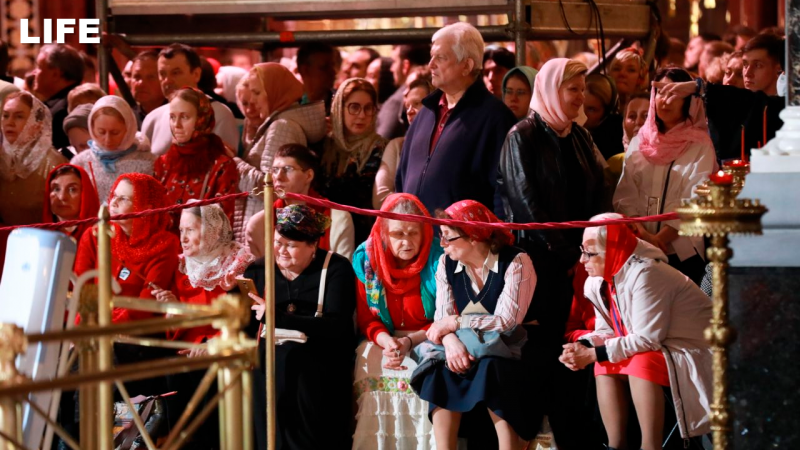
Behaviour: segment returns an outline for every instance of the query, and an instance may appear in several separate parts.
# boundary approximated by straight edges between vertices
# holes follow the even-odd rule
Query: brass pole
[[[712,235],[710,239],[711,247],[706,251],[711,263],[713,280],[712,297],[712,317],[710,325],[705,332],[706,339],[712,344],[713,360],[713,397],[711,406],[711,426],[715,450],[723,450],[731,448],[729,444],[729,437],[731,429],[731,423],[729,411],[727,371],[729,347],[735,339],[735,331],[729,326],[728,317],[728,290],[727,277],[728,261],[732,255],[732,251],[728,247],[729,240],[727,235]]]
[[[0,323],[0,386],[13,386],[24,383],[24,378],[18,373],[15,363],[17,356],[24,353],[27,346],[23,330],[18,326],[11,324]],[[23,442],[22,424],[18,402],[11,396],[0,396],[0,450],[23,448],[18,443]]]
[[[96,438],[97,436],[97,422],[94,416],[94,406],[97,400],[97,387],[93,384],[84,384],[79,386],[78,390],[79,394],[79,415],[80,443],[82,449],[92,450],[97,448]],[[96,373],[96,351],[91,347],[97,344],[95,341],[88,341],[77,344],[80,352],[79,361],[79,376],[87,375]],[[95,320],[92,318],[86,321],[86,327]],[[82,325],[87,318],[82,315]]]
[[[111,307],[112,300],[111,277],[111,255],[109,213],[107,204],[100,207],[97,236],[98,242],[98,251],[97,255],[98,265],[98,326],[107,327],[111,325]],[[99,429],[98,442],[100,449],[113,449],[113,402],[111,381],[105,380],[99,383],[97,403],[97,425]],[[98,339],[98,359],[97,366],[100,372],[107,372],[111,370],[113,357],[110,337],[101,335]]]
[[[52,427],[56,435],[60,437],[65,442],[67,446],[74,450],[80,450],[80,446],[61,425],[53,421],[50,417],[48,413],[43,410],[33,401],[26,397],[22,397],[18,399],[27,403],[48,425]]]
[[[69,376],[50,380],[28,381],[16,383],[8,386],[0,384],[0,396],[26,394],[30,392],[46,391],[56,389],[74,389],[88,385],[94,385],[100,382],[113,380],[130,381],[207,368],[214,363],[222,365],[236,365],[238,361],[244,360],[252,364],[257,359],[257,351],[254,345],[249,343],[241,349],[234,349],[219,355],[190,358],[180,357],[159,359],[157,364],[151,361],[147,361],[121,365],[108,372],[96,372]]]
[[[732,255],[732,251],[728,246],[729,234],[762,234],[760,219],[767,210],[758,200],[737,199],[738,192],[734,183],[734,177],[721,171],[710,177],[706,196],[701,196],[685,202],[683,206],[676,210],[681,219],[680,234],[684,236],[705,236],[710,238],[710,246],[707,250],[707,255],[711,265],[713,278],[712,297],[712,318],[704,334],[711,347],[713,375],[713,390],[710,416],[714,450],[730,450],[731,413],[728,398],[728,349],[735,339],[735,331],[728,323],[728,295],[727,274],[728,262]]]
[[[277,432],[276,427],[275,357],[275,339],[274,332],[275,328],[274,253],[273,245],[274,235],[274,192],[271,172],[268,170],[265,178],[264,199],[265,223],[265,283],[264,290],[265,310],[264,314],[265,360],[264,366],[266,383],[266,412],[267,448],[275,449]]]
[[[243,420],[242,425],[243,445],[242,450],[253,450],[253,423],[252,419],[253,415],[252,400],[252,386],[253,388],[251,368],[245,367],[241,372],[242,398],[242,414]]]
[[[131,400],[127,390],[122,381],[116,381],[116,385],[122,398],[131,412],[132,419],[146,445],[148,450],[156,450],[156,446],[153,442],[151,437],[145,427],[145,425],[135,406]]]

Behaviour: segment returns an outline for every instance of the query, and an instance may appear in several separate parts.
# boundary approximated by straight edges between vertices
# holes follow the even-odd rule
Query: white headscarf
[[[201,287],[209,291],[213,290],[219,286],[226,290],[231,289],[235,283],[235,277],[241,275],[244,271],[255,259],[248,249],[235,241],[229,220],[220,206],[215,204],[201,207],[201,222],[199,255],[191,257],[181,255],[179,270],[188,276],[189,280],[193,287]],[[182,214],[193,214],[187,210]]]
[[[99,99],[94,105],[88,117],[89,133],[92,141],[97,142],[92,126],[94,117],[101,108],[108,107],[112,108],[122,115],[127,130],[124,138],[116,149],[100,149],[104,151],[109,151],[126,150],[135,144],[139,144],[139,151],[145,150],[149,151],[149,141],[146,136],[138,132],[138,123],[133,111],[126,101],[120,97],[115,95],[108,95]]]
[[[233,103],[237,103],[236,92],[236,87],[240,80],[248,75],[248,71],[242,68],[235,66],[221,66],[216,75],[217,84],[221,89],[221,96],[229,102]]]
[[[12,180],[16,177],[21,178],[26,178],[38,169],[41,163],[53,149],[52,142],[52,116],[47,106],[30,94],[23,93],[32,100],[32,108],[22,131],[13,144],[3,138],[0,154],[0,176],[6,180]]]

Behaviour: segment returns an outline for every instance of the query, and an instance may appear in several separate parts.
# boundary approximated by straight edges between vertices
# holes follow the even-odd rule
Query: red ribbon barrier
[[[353,207],[339,204],[326,200],[293,193],[281,193],[284,198],[302,201],[308,204],[345,211],[356,214],[413,222],[422,222],[434,225],[445,225],[459,227],[467,226],[515,230],[538,230],[584,228],[617,224],[621,224],[668,221],[678,219],[677,213],[669,213],[658,215],[634,218],[614,219],[609,219],[601,221],[578,221],[522,224],[514,223],[491,223],[449,220],[413,215],[408,215]],[[246,197],[251,193],[242,192],[189,203],[131,213],[112,216],[111,220],[135,219],[152,215],[173,212],[192,207],[203,206]],[[87,219],[13,226],[0,227],[0,232],[9,231],[19,228],[38,228],[51,229],[96,223],[99,218],[87,218]]]

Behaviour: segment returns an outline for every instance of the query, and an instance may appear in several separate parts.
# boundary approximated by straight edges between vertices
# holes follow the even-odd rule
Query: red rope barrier
[[[177,204],[172,206],[113,216],[109,219],[114,220],[121,220],[145,217],[152,215],[177,211],[191,207],[196,207],[219,203],[226,201],[245,197],[249,195],[249,192],[243,192],[193,202],[184,204]],[[65,221],[53,223],[46,223],[0,227],[0,232],[13,230],[19,228],[36,228],[53,229],[95,223],[100,219],[94,217],[85,219]]]
[[[350,212],[355,214],[372,216],[405,221],[429,223],[433,225],[446,225],[458,227],[467,226],[489,228],[517,230],[537,230],[583,228],[619,224],[651,222],[658,222],[678,219],[677,213],[668,213],[652,216],[618,219],[609,219],[601,221],[581,221],[537,223],[492,223],[449,220],[413,215],[409,215],[358,208],[350,206],[337,204],[328,200],[288,192],[282,194],[285,198],[297,200],[313,205]]]
[[[363,209],[335,203],[328,200],[310,197],[305,195],[292,193],[282,193],[284,198],[302,201],[308,204],[334,209],[346,211],[351,213],[404,221],[429,223],[433,225],[445,225],[459,227],[467,226],[515,230],[537,230],[583,228],[617,224],[656,222],[678,219],[677,213],[669,213],[658,215],[634,218],[616,219],[609,219],[601,221],[580,221],[537,223],[493,223],[447,220],[421,216],[400,214],[375,210]],[[246,197],[250,192],[242,192],[184,204],[179,204],[166,207],[113,216],[110,220],[121,220],[138,218],[177,211],[191,207],[198,207]],[[0,232],[9,231],[19,228],[37,228],[52,229],[96,223],[99,218],[87,218],[87,219],[64,221],[60,222],[0,227]]]

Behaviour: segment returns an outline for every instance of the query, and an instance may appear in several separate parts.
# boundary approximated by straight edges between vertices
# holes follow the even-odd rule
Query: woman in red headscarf
[[[119,284],[122,290],[120,295],[150,299],[156,299],[150,290],[171,285],[178,263],[178,255],[181,251],[178,238],[167,230],[169,222],[169,216],[162,214],[112,222],[111,254],[112,276]],[[166,190],[157,180],[150,176],[136,173],[120,175],[113,187],[108,202],[111,215],[133,213],[167,206]],[[91,232],[84,233],[79,244],[75,265],[75,272],[78,276],[97,267],[97,239],[94,226]],[[111,320],[115,323],[151,317],[152,313],[114,307]]]
[[[435,276],[442,250],[430,224],[378,218],[373,226],[368,239],[358,247],[353,256],[353,265],[357,279],[357,319],[360,331],[366,338],[356,352],[355,388],[358,406],[358,420],[354,438],[353,450],[379,448],[428,449],[433,447],[432,425],[426,415],[428,404],[417,396],[410,387],[410,377],[417,365],[410,356],[412,350],[426,339],[425,332],[432,323],[436,305],[436,281]],[[429,213],[417,197],[409,194],[391,194],[383,203],[381,211],[429,217]]]
[[[170,128],[173,136],[173,142],[167,153],[156,159],[153,176],[165,186],[168,204],[185,204],[191,199],[206,199],[238,192],[239,173],[229,151],[219,136],[213,133],[215,122],[214,111],[207,96],[196,88],[184,88],[177,91],[169,105]],[[230,220],[233,219],[235,201],[231,200],[220,204]],[[177,232],[180,214],[174,214],[171,230]]]
[[[541,424],[533,421],[531,408],[522,400],[528,398],[528,391],[534,388],[527,378],[521,356],[528,331],[522,327],[536,284],[536,274],[529,256],[522,250],[512,246],[514,238],[510,231],[473,226],[441,226],[440,240],[445,253],[440,259],[436,275],[437,289],[435,321],[426,334],[433,344],[444,346],[437,355],[446,363],[429,365],[426,370],[416,371],[411,385],[421,398],[429,402],[437,449],[455,449],[462,417],[470,424],[462,427],[471,447],[485,448],[479,439],[490,438],[504,449],[522,449],[527,441],[535,437]],[[437,217],[472,222],[495,223],[500,220],[481,203],[471,200],[455,202]],[[484,347],[481,343],[503,342],[506,348]],[[483,430],[493,423],[497,436],[496,440]]]
[[[579,338],[578,343],[565,344],[560,360],[570,369],[578,371],[594,361],[599,406],[608,437],[609,450],[627,448],[626,431],[628,412],[628,389],[631,394],[642,434],[641,448],[648,450],[661,449],[663,440],[664,410],[664,387],[669,388],[672,394],[681,436],[686,439],[708,433],[710,429],[711,350],[703,335],[711,317],[711,301],[693,282],[668,265],[666,255],[659,249],[637,238],[629,228],[622,224],[586,228],[581,249],[581,260],[589,276],[583,292],[596,310],[595,331]],[[593,217],[592,221],[623,218],[620,214],[608,213]]]
[[[61,164],[52,170],[47,176],[43,218],[43,223],[51,223],[97,217],[99,205],[95,188],[88,173],[81,167],[69,164]],[[91,228],[91,224],[59,228],[59,230],[66,234],[76,242],[80,242],[82,236],[87,229]]]

